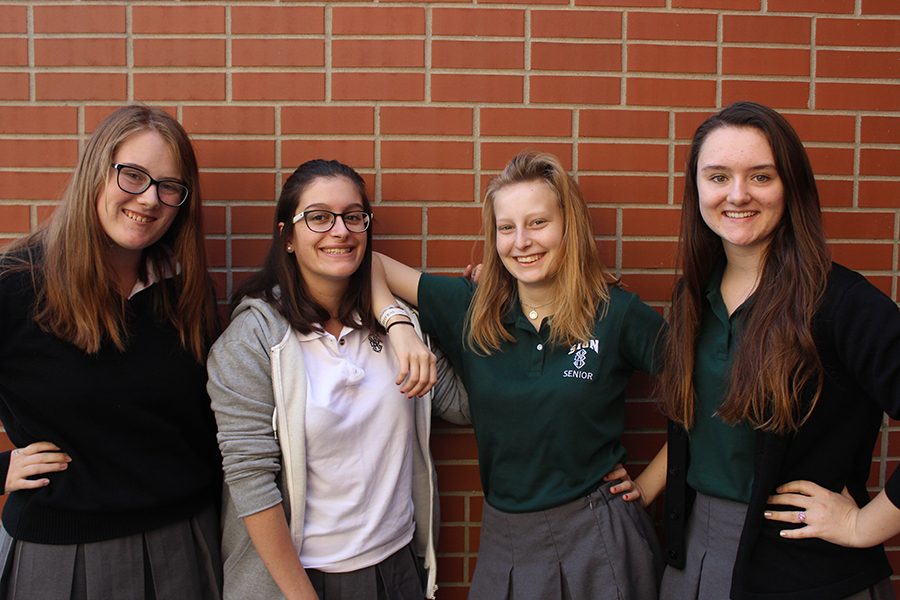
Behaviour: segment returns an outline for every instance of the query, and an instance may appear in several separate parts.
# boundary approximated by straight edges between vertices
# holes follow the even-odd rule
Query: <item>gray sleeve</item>
[[[250,310],[238,316],[211,349],[207,365],[209,377],[207,387],[218,426],[217,438],[223,459],[224,479],[229,488],[239,516],[244,517],[275,505],[283,500],[276,482],[281,469],[281,450],[273,429],[274,399],[271,377],[271,363],[263,328]]]
[[[452,423],[462,425],[471,423],[468,395],[460,379],[453,369],[452,365],[445,355],[432,344],[431,347],[437,358],[437,381],[432,393],[432,411],[434,416],[440,417]]]

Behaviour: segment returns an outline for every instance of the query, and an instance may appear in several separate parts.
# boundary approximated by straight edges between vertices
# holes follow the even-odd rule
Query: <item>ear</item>
[[[288,253],[293,253],[293,244],[288,240],[285,244],[285,251]],[[280,221],[277,225],[278,227],[279,237],[283,234],[285,223]]]
[[[278,222],[277,227],[278,225],[278,230],[280,236],[283,232],[283,231],[285,224],[284,222]]]

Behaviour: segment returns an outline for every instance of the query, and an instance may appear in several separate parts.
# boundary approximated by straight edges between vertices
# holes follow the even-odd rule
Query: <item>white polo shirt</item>
[[[369,335],[368,331],[344,327],[338,339],[328,333],[294,334],[300,342],[308,375],[306,418],[307,483],[304,540],[300,555],[303,566],[329,572],[346,572],[377,564],[410,542],[414,532],[412,493],[412,471],[415,430],[413,401],[405,397],[394,382],[399,368],[386,336]]]

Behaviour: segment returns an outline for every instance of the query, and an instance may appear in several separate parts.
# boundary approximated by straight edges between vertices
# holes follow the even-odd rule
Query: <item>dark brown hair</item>
[[[729,388],[718,413],[727,423],[746,422],[757,428],[780,433],[796,430],[813,410],[822,388],[821,365],[812,334],[812,319],[823,295],[831,263],[822,227],[819,199],[813,172],[801,141],[789,123],[776,111],[752,102],[737,102],[705,120],[694,134],[686,167],[679,252],[682,274],[674,292],[660,386],[663,408],[668,417],[690,429],[694,421],[695,392],[693,382],[697,338],[703,311],[705,289],[718,264],[725,260],[722,241],[704,222],[700,214],[697,181],[698,157],[704,142],[711,132],[724,127],[754,128],[767,138],[784,191],[784,215],[776,228],[764,255],[759,284],[746,305],[742,334],[731,371]],[[809,384],[813,385],[811,400],[804,405],[803,393]]]

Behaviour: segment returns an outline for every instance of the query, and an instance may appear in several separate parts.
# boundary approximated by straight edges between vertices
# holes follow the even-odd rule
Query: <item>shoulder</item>
[[[259,298],[244,297],[232,313],[231,321],[214,346],[219,346],[231,343],[251,343],[254,339],[264,344],[267,350],[279,343],[285,336],[290,327],[288,321],[279,313],[275,307],[263,299]]]
[[[828,275],[825,292],[818,312],[828,314],[848,307],[878,305],[892,305],[895,310],[897,305],[886,295],[861,274],[837,263],[832,263],[832,268]]]

